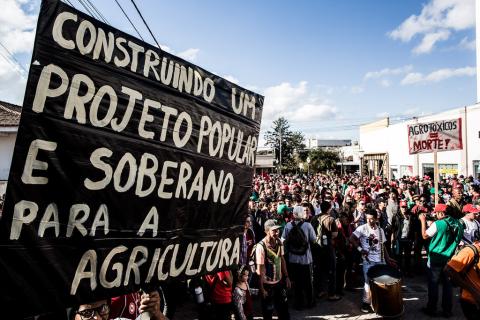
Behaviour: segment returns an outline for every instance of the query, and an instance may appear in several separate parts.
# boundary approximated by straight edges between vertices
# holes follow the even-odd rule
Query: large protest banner
[[[409,154],[428,153],[446,151],[459,150],[463,149],[462,138],[462,124],[461,117],[457,119],[447,120],[443,120],[427,123],[417,123],[408,126],[408,136]]]
[[[58,1],[42,1],[25,98],[11,169],[3,214],[0,221],[0,303],[3,317],[10,312],[23,316],[37,314],[82,302],[88,302],[136,290],[141,287],[180,277],[190,277],[224,268],[238,262],[241,236],[250,191],[263,103],[263,97],[98,21]]]

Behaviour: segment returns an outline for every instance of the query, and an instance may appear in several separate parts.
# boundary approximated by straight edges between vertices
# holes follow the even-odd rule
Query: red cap
[[[436,206],[435,204],[434,212],[445,212],[447,207],[445,204],[437,204]]]
[[[462,212],[467,213],[476,213],[480,212],[480,210],[471,204],[467,204],[463,207]]]
[[[401,200],[399,205],[401,206],[399,207],[407,207],[407,202],[405,200]]]

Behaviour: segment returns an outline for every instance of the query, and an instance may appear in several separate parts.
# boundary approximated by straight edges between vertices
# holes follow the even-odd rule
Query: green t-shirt
[[[432,264],[446,264],[454,254],[457,247],[462,238],[464,229],[464,225],[457,219],[447,216],[446,218],[434,222],[436,226],[437,230],[436,234],[432,238],[429,247],[429,259]]]

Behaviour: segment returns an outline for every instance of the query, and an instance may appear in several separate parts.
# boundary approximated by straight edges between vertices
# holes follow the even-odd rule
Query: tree
[[[328,170],[336,169],[336,165],[340,160],[338,151],[327,150],[321,149],[314,149],[309,152],[309,156],[311,161],[310,164],[310,171],[317,172],[324,172]]]
[[[281,169],[295,170],[297,164],[294,157],[294,151],[304,149],[305,147],[304,142],[304,135],[300,132],[294,132],[290,130],[290,125],[286,119],[281,117],[273,121],[271,130],[267,131],[264,137],[266,141],[266,145],[273,148],[275,151],[275,155],[278,163],[281,164]]]

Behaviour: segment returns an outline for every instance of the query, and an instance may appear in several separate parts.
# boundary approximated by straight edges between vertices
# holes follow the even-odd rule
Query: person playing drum
[[[379,264],[385,264],[396,265],[396,261],[390,258],[387,251],[384,247],[384,244],[386,240],[385,234],[378,224],[376,211],[372,209],[367,209],[366,214],[366,219],[367,223],[358,227],[353,233],[350,238],[351,243],[353,244],[362,255],[363,265],[363,271],[365,280],[361,311],[365,313],[372,312],[371,306],[371,297],[369,281],[367,274],[369,269],[373,266]]]

